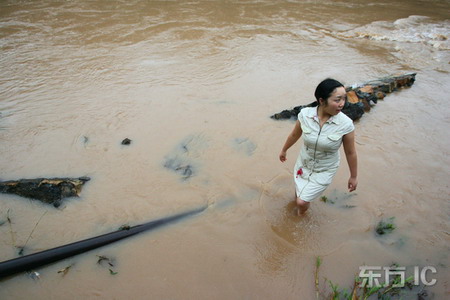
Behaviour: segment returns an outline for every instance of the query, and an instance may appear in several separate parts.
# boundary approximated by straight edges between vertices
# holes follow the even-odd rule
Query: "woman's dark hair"
[[[319,99],[321,98],[326,101],[337,87],[345,87],[338,81],[330,78],[326,78],[328,79],[323,80],[317,87],[314,94],[317,101],[317,104],[320,105]]]

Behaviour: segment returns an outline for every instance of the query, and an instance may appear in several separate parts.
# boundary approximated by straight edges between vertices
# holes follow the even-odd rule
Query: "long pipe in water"
[[[0,264],[0,278],[13,275],[20,272],[27,271],[79,254],[89,251],[134,235],[150,229],[155,229],[163,225],[177,221],[189,216],[197,214],[205,210],[207,206],[200,208],[163,218],[139,225],[105,234],[54,248],[2,262]]]

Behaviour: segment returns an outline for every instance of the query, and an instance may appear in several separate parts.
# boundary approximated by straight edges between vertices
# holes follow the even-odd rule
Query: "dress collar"
[[[318,123],[321,123],[319,122],[318,113],[318,106],[316,107],[312,107],[307,111],[306,116],[307,117],[312,119]],[[339,118],[340,120],[339,116],[341,113],[341,112],[336,115],[330,117],[326,122],[327,123],[333,123],[337,125],[341,124],[340,123]]]

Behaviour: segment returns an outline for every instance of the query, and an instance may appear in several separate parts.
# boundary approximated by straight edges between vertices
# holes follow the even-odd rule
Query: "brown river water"
[[[427,272],[427,280],[438,279],[433,286],[418,285],[403,291],[404,299],[415,299],[424,288],[432,300],[450,298],[450,187],[450,102],[450,2],[442,0],[358,1],[232,1],[12,1],[1,0],[0,11],[0,180],[46,177],[90,177],[78,198],[67,198],[59,208],[12,195],[0,195],[0,262],[19,256],[17,247],[24,246],[25,255],[116,230],[125,223],[131,226],[206,205],[206,211],[174,224],[37,269],[31,275],[24,273],[0,279],[0,299],[315,299],[315,265],[317,256],[323,261],[318,274],[321,299],[331,291],[328,280],[342,288],[350,288],[362,265],[388,267],[394,263],[406,268],[406,275],[432,265],[437,273]],[[269,116],[282,110],[313,101],[314,86],[328,76],[350,85],[394,74],[418,72],[414,86],[390,94],[355,123],[359,168],[359,189],[348,195],[346,185],[349,173],[344,155],[335,180],[325,193],[330,202],[314,201],[305,217],[295,217],[293,208],[294,184],[291,176],[300,143],[290,149],[284,165],[277,156],[294,125],[293,120],[275,121]],[[377,222],[394,217],[395,231],[384,236],[374,234]],[[166,167],[191,166],[186,175]],[[110,258],[112,265],[97,263],[100,255]],[[124,137],[133,140],[129,146],[120,145]],[[57,272],[71,265],[66,273]]]

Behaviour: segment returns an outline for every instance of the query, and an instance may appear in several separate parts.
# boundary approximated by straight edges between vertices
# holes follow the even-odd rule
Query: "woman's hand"
[[[293,130],[292,131],[289,135],[279,155],[279,158],[281,162],[285,162],[287,159],[287,150],[298,141],[302,134],[302,131],[301,126],[299,121],[297,120]]]
[[[356,190],[358,182],[356,177],[350,177],[350,179],[348,181],[348,186],[349,192],[351,192],[355,190]]]
[[[287,154],[286,151],[281,151],[281,154],[280,152],[279,158],[281,162],[284,162],[288,159],[286,158]]]

